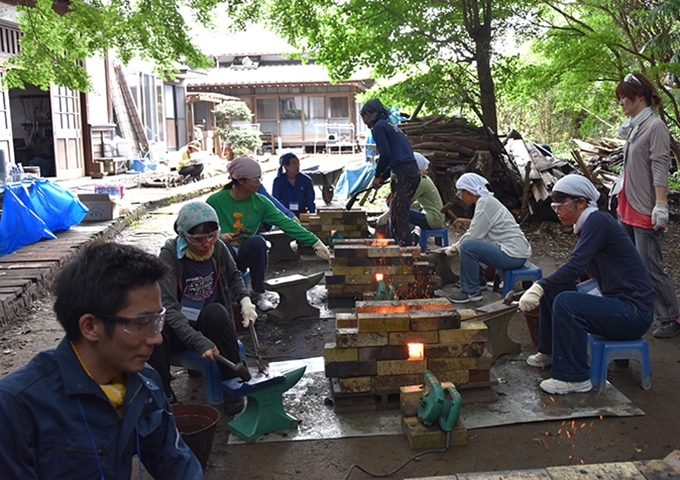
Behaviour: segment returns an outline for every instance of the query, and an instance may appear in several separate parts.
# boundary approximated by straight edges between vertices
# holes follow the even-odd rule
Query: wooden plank
[[[18,270],[6,270],[0,271],[0,278],[12,278],[35,279],[40,279],[46,274],[51,271],[48,269],[22,269]]]
[[[0,262],[0,271],[7,270],[17,270],[39,268],[46,268],[48,269],[55,266],[55,262],[49,261],[38,261],[34,262],[26,262],[8,263],[4,263]]]
[[[19,287],[23,290],[27,289],[33,282],[30,280],[23,278],[6,278],[0,277],[0,288],[7,287]]]
[[[59,250],[57,251],[51,251],[46,250],[42,251],[27,252],[19,253],[15,253],[12,259],[8,259],[2,258],[0,263],[9,263],[35,260],[36,261],[61,261],[67,257],[68,257],[67,252]]]
[[[22,292],[22,288],[18,287],[0,287],[0,293],[3,294],[12,294],[16,296]]]

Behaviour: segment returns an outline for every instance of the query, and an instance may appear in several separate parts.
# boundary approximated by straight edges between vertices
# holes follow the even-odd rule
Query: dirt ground
[[[606,417],[573,424],[559,422],[539,422],[470,430],[467,445],[452,448],[445,453],[428,455],[408,465],[392,478],[408,478],[474,472],[514,470],[551,466],[660,459],[680,447],[677,411],[680,394],[680,338],[661,340],[653,338],[650,330],[645,337],[650,341],[652,369],[652,389],[641,390],[639,366],[635,361],[625,368],[611,364],[608,379],[646,415],[635,417]],[[227,445],[226,422],[232,419],[223,415],[217,429],[209,464],[205,474],[207,479],[345,479],[351,465],[357,464],[372,472],[389,472],[415,454],[402,435],[324,440]],[[334,314],[325,307],[325,289],[316,288],[311,302],[323,308],[319,319],[295,321],[283,327],[260,317],[256,325],[265,358],[270,361],[322,356],[325,343],[334,341]],[[51,311],[52,298],[47,293],[20,317],[16,323],[0,332],[0,341],[4,354],[0,359],[0,374],[4,375],[22,366],[38,351],[53,347],[62,337],[62,332]],[[567,258],[574,244],[574,235],[558,223],[523,224],[534,251],[531,261],[543,269],[544,274],[551,272]],[[155,252],[169,232],[169,220],[179,207],[173,207],[153,214],[122,234],[120,241],[136,244]],[[664,245],[666,265],[676,284],[680,287],[680,218],[678,206],[676,202],[672,206],[671,224]],[[202,378],[189,378],[184,370],[176,369],[173,387],[182,403],[201,402],[203,394]],[[308,274],[328,267],[314,257],[303,257],[302,261],[270,265],[270,277],[296,273]],[[511,323],[510,335],[528,351],[534,351],[523,317],[516,314]],[[349,478],[369,478],[355,469]],[[243,341],[250,352],[252,343],[244,333]]]

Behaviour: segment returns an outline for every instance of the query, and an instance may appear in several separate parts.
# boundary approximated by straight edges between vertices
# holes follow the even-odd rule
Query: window
[[[329,110],[328,117],[331,119],[335,119],[340,118],[349,119],[349,101],[348,97],[329,97]]]
[[[263,120],[273,120],[277,119],[277,100],[274,98],[267,98],[263,99],[256,99],[256,113],[258,121]]]

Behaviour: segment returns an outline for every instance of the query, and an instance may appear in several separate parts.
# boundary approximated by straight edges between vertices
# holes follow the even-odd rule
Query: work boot
[[[675,321],[662,323],[657,329],[653,331],[653,336],[657,338],[672,338],[680,334],[680,324],[677,320]]]
[[[548,393],[553,394],[585,393],[592,389],[592,384],[590,380],[579,382],[567,382],[551,378],[543,381],[540,384],[540,388]]]
[[[546,354],[539,352],[535,354],[528,357],[526,361],[529,366],[540,368],[544,368],[550,366],[552,363],[552,357],[550,354]]]
[[[228,394],[224,394],[223,399],[223,406],[224,412],[228,415],[235,415],[241,412],[243,409],[245,402],[244,398],[241,396],[235,396]]]

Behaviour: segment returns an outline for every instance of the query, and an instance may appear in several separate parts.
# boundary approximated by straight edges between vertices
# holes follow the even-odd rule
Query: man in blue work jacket
[[[148,472],[156,479],[204,479],[201,465],[180,436],[158,374],[146,364],[154,348],[162,342],[161,332],[165,316],[158,283],[167,269],[161,260],[134,247],[112,243],[97,242],[84,250],[62,270],[55,282],[55,314],[67,335],[55,349],[41,352],[24,367],[0,380],[0,477],[15,479],[70,479],[131,480],[132,456],[137,456]]]

